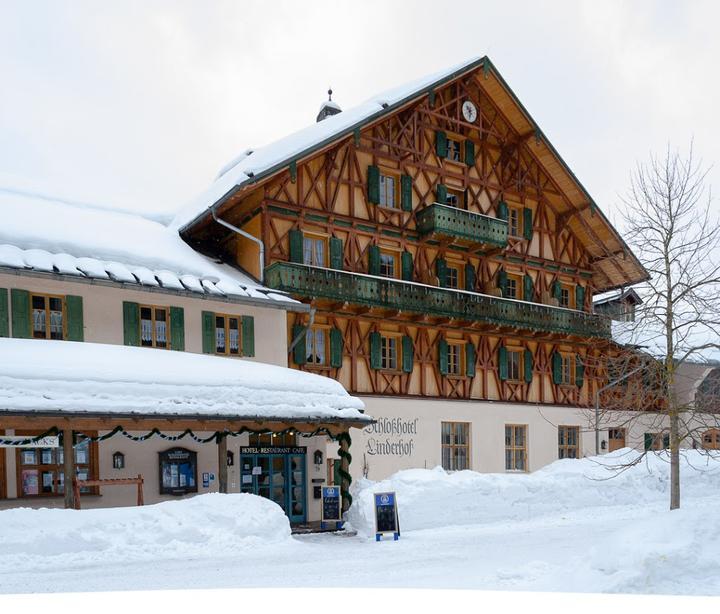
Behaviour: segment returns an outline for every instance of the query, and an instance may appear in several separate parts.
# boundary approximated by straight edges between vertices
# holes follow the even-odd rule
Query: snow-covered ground
[[[448,474],[438,469],[401,471],[382,483],[360,482],[350,518],[358,532],[357,536],[324,535],[290,536],[287,521],[275,504],[250,495],[208,495],[141,508],[75,511],[18,509],[0,512],[0,592],[263,587],[406,587],[720,595],[720,516],[720,462],[688,450],[682,465],[683,509],[668,512],[668,467],[665,453],[653,455],[613,478],[605,466],[632,459],[636,453],[625,449],[598,459],[563,460],[530,475],[460,473]],[[396,490],[403,534],[399,541],[374,542],[371,504],[373,491]]]

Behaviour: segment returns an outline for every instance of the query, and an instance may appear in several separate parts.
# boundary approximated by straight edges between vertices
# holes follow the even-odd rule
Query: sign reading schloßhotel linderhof
[[[365,453],[372,455],[412,456],[415,446],[415,440],[412,436],[417,435],[418,418],[411,419],[393,418],[378,418],[376,423],[367,426],[363,430],[368,436]]]

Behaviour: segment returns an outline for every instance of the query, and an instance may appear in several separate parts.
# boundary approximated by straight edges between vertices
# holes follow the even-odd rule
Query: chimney
[[[336,102],[332,101],[332,89],[328,89],[328,100],[323,102],[317,115],[316,122],[319,122],[330,116],[337,114],[341,112],[341,108]]]

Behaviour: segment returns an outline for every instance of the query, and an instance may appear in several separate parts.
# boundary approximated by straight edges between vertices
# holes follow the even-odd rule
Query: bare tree
[[[680,381],[683,364],[706,360],[709,350],[720,348],[720,225],[711,210],[711,192],[706,183],[709,170],[694,158],[692,141],[686,155],[668,147],[663,157],[651,156],[648,163],[638,163],[631,177],[629,194],[623,199],[625,231],[628,240],[649,273],[649,279],[638,291],[645,303],[636,312],[636,320],[627,332],[631,345],[643,347],[643,353],[635,350],[607,362],[610,372],[613,360],[626,361],[620,370],[629,373],[630,366],[646,360],[644,368],[637,374],[641,380],[627,389],[651,391],[642,394],[641,405],[653,405],[651,411],[625,411],[628,422],[652,416],[669,436],[670,462],[670,509],[680,508],[680,447],[695,439],[695,431],[700,423],[717,422],[712,408],[695,406],[692,395],[679,394],[684,383]],[[613,390],[614,401],[623,406],[623,394]],[[613,403],[605,399],[605,409],[613,410]]]

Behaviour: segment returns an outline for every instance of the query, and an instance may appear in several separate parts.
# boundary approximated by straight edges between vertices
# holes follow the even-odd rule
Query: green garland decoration
[[[342,462],[338,472],[341,478],[341,495],[344,501],[347,501],[347,509],[351,506],[353,499],[349,491],[352,480],[351,475],[343,469]],[[346,459],[348,467],[350,466],[352,459],[349,449],[352,442],[349,432],[342,432],[337,437],[337,442],[347,442],[348,451],[346,451],[340,446],[338,453],[341,459]]]

